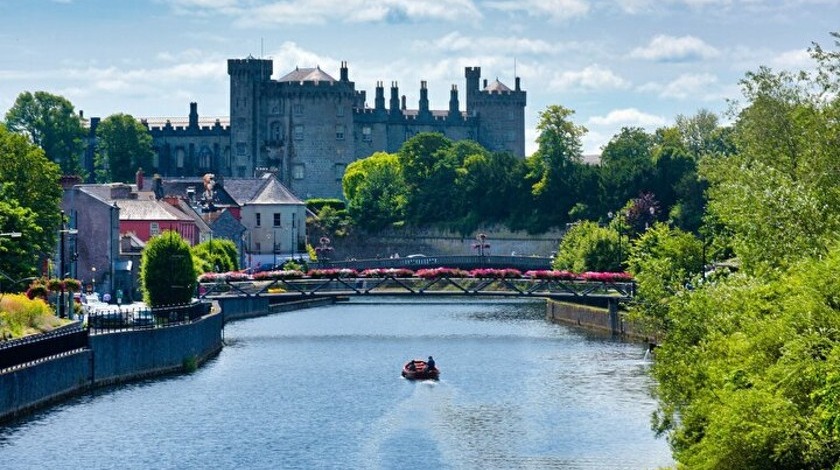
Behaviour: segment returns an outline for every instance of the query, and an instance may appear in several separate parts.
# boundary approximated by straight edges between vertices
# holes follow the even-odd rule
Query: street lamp
[[[66,234],[74,235],[78,233],[78,230],[74,229],[66,229],[66,222],[65,213],[62,209],[61,214],[61,228],[59,231],[60,236],[59,255],[59,278],[62,279],[66,277],[68,273],[65,273],[65,240]],[[65,318],[65,289],[63,281],[61,284],[61,289],[59,295],[59,318]]]
[[[473,244],[473,248],[478,250],[479,256],[483,258],[485,254],[485,249],[489,249],[490,245],[486,243],[486,235],[483,233],[479,233],[476,238],[478,243]]]
[[[618,265],[619,269],[622,269],[622,219],[619,213],[613,213],[611,210],[608,214],[608,218],[611,219],[616,218],[616,228],[618,236]]]

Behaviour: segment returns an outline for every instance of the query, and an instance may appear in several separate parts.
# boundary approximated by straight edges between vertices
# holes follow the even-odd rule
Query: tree
[[[238,267],[239,254],[236,245],[232,241],[225,239],[213,239],[194,245],[191,251],[197,271],[201,273],[212,272],[226,272],[235,271]]]
[[[197,285],[197,276],[194,266],[190,248],[186,241],[175,231],[168,230],[149,240],[142,254],[140,275],[143,288],[144,301],[152,307],[188,304],[191,300]]]
[[[38,272],[38,259],[49,255],[55,246],[60,222],[60,204],[62,192],[59,183],[60,174],[58,166],[47,159],[41,149],[29,142],[25,136],[9,132],[4,126],[0,124],[0,202],[3,206],[0,211],[0,227],[3,233],[10,232],[22,232],[22,237],[2,242],[7,246],[15,246],[14,255],[0,257],[0,268],[17,279],[34,275]]]
[[[463,153],[457,149],[465,150],[464,145],[468,146],[470,150],[475,149],[471,145],[462,143],[456,148],[451,140],[439,133],[420,133],[405,142],[397,154],[399,159],[401,171],[407,188],[406,213],[406,220],[418,224],[425,224],[450,220],[460,215],[453,212],[452,202],[459,199],[455,189],[456,172],[462,161]]]
[[[342,180],[344,194],[347,201],[347,211],[358,226],[371,230],[379,230],[404,220],[407,188],[401,171],[399,159],[397,155],[378,152],[367,158],[355,161],[348,165]]]
[[[552,264],[553,269],[568,270],[574,272],[598,271],[615,272],[623,271],[620,260],[618,231],[612,228],[598,226],[597,222],[583,221],[572,226],[565,234],[558,247],[557,253]]]
[[[618,134],[611,139],[604,148],[601,157],[601,181],[603,198],[608,207],[618,208],[622,206],[630,199],[653,189],[654,175],[654,167],[652,155],[653,145],[653,137],[640,128],[631,128],[623,127]]]
[[[576,125],[570,120],[573,111],[558,105],[552,105],[540,113],[540,118],[537,128],[539,135],[537,139],[540,148],[526,160],[529,170],[527,178],[531,183],[531,193],[534,198],[536,213],[532,214],[532,219],[529,223],[531,229],[537,231],[563,224],[569,220],[569,212],[578,201],[580,195],[576,193],[578,185],[579,168],[582,164],[582,147],[581,138],[587,131],[585,127]]]
[[[152,138],[146,127],[130,115],[122,114],[116,114],[103,119],[97,128],[96,133],[99,143],[95,162],[97,181],[102,182],[133,182],[138,168],[151,168],[153,154],[152,145]]]
[[[81,160],[85,145],[83,140],[85,133],[80,116],[76,114],[73,105],[63,97],[40,91],[34,93],[24,92],[20,94],[6,115],[6,125],[10,131],[27,135],[33,144],[41,148],[49,160],[59,165],[62,175],[83,175]]]

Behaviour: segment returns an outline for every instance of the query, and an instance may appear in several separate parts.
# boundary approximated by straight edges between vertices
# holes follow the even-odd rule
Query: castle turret
[[[233,151],[230,167],[231,174],[242,176],[253,174],[255,166],[261,165],[259,143],[265,140],[262,130],[264,126],[260,126],[260,104],[273,71],[273,61],[257,59],[250,56],[245,59],[228,59],[228,73],[230,77],[230,109],[231,131],[231,147]]]
[[[375,93],[375,110],[385,110],[384,86],[383,82],[379,81],[381,82],[377,82]]]
[[[399,114],[400,110],[399,93],[397,82],[392,82],[391,86],[390,101],[389,105],[391,114]]]
[[[340,81],[345,82],[349,81],[349,76],[347,62],[342,60],[341,64],[340,73]]]
[[[458,95],[457,86],[453,84],[451,88],[450,94],[449,109],[449,113],[450,117],[457,117],[459,114],[459,102]]]
[[[479,91],[479,84],[481,72],[481,67],[465,67],[466,89],[466,110],[469,115],[473,115],[473,100]]]
[[[198,129],[199,125],[198,124],[197,102],[191,102],[190,105],[189,123],[188,125],[190,129]]]
[[[419,117],[431,116],[429,109],[428,91],[427,87],[427,83],[425,80],[421,82],[420,92],[419,107]]]

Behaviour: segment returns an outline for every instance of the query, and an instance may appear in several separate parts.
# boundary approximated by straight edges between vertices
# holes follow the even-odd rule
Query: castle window
[[[372,130],[370,126],[364,126],[362,129],[362,140],[368,142],[372,140]]]
[[[304,179],[305,174],[304,170],[305,170],[304,164],[295,164],[292,168],[292,175],[293,179],[299,180]]]
[[[203,146],[199,153],[199,164],[200,168],[211,168],[211,160],[212,152],[209,147]]]
[[[343,117],[345,114],[345,110],[343,106],[339,105],[337,108],[337,111],[336,116],[339,117]]]
[[[345,136],[345,127],[346,126],[338,124],[340,125],[336,125],[336,140],[344,140]]]
[[[184,167],[185,157],[185,150],[182,148],[178,148],[176,151],[176,167],[180,169]]]
[[[281,213],[273,213],[273,226],[276,227],[282,227],[282,222]]]
[[[302,116],[303,114],[303,104],[297,103],[293,105],[293,111],[295,116]]]
[[[151,238],[160,234],[160,226],[158,222],[152,222],[151,221],[149,230],[150,236]]]
[[[261,214],[259,213],[255,213],[255,225],[256,227],[260,227],[261,225]]]
[[[283,130],[282,123],[278,121],[271,122],[270,130],[271,140],[275,142],[280,142],[283,138]]]
[[[294,130],[294,139],[297,140],[301,140],[303,139],[303,135],[304,127],[303,125],[295,125]]]
[[[346,166],[344,163],[336,163],[334,166],[335,181],[341,181],[345,172]]]

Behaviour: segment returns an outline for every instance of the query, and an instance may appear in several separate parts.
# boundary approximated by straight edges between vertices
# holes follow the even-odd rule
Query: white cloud
[[[495,37],[491,36],[477,37],[465,36],[458,32],[452,32],[436,40],[418,42],[417,47],[422,50],[430,46],[440,51],[462,53],[483,53],[487,51],[492,51],[498,55],[524,54],[541,55],[554,55],[584,47],[578,43],[555,43],[540,39],[534,39],[522,37]]]
[[[686,99],[691,98],[707,101],[720,99],[725,96],[717,89],[718,80],[715,75],[708,73],[699,73],[697,74],[683,74],[668,83],[649,82],[637,88],[637,91],[655,93],[662,98]]]
[[[586,67],[581,70],[564,72],[557,75],[550,81],[549,87],[553,90],[586,89],[596,90],[611,89],[620,89],[629,87],[629,82],[620,77],[611,70],[595,64]]]
[[[773,67],[788,70],[803,70],[813,68],[815,63],[806,49],[794,49],[779,54],[770,60],[770,65]]]
[[[660,116],[643,112],[635,108],[626,108],[624,109],[618,109],[610,111],[606,116],[594,116],[589,119],[585,125],[589,126],[633,127],[661,127],[667,122],[666,119]]]
[[[676,37],[664,35],[658,35],[653,38],[647,46],[636,48],[630,53],[630,57],[661,62],[668,62],[691,61],[703,59],[713,58],[719,55],[719,51],[698,38],[691,36]]]
[[[485,2],[484,5],[490,8],[508,12],[523,12],[531,16],[547,18],[557,21],[561,21],[576,17],[588,15],[590,8],[589,3],[585,0],[500,0]]]
[[[450,0],[443,2],[436,0],[276,0],[272,1],[202,0],[174,0],[171,5],[176,13],[194,15],[220,14],[233,18],[236,26],[243,27],[266,26],[281,24],[304,24],[321,25],[338,22],[343,23],[396,23],[426,21],[469,22],[479,20],[482,15],[472,0]]]

